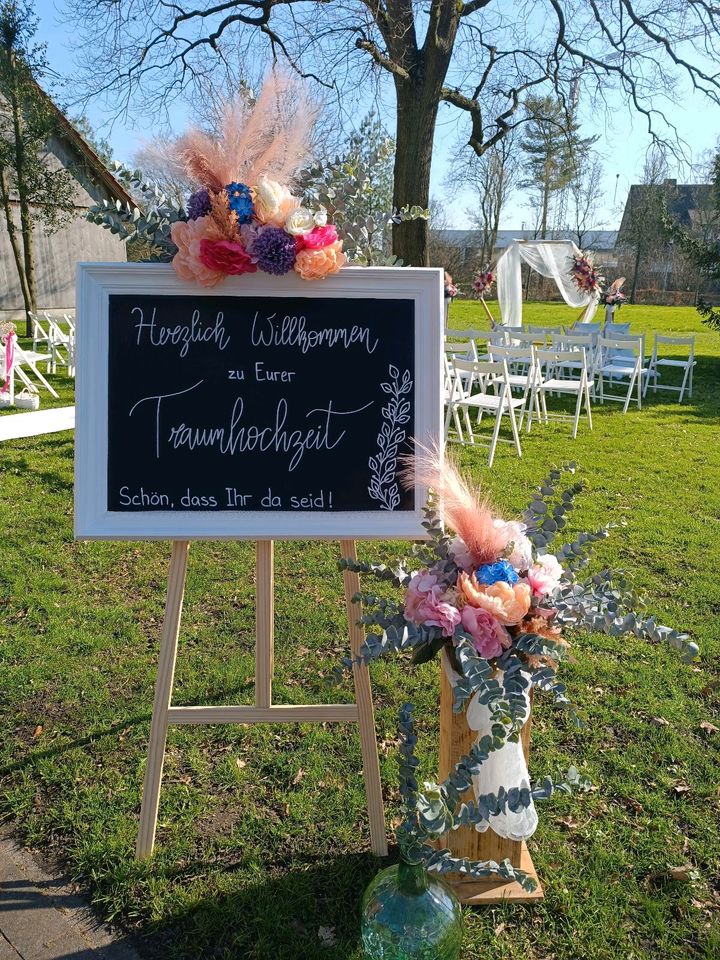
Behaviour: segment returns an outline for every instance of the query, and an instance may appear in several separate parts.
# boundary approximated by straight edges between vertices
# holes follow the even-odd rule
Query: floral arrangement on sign
[[[341,566],[391,581],[405,592],[401,603],[361,593],[355,599],[365,605],[361,621],[368,631],[358,658],[365,663],[393,651],[411,651],[413,663],[423,663],[440,654],[453,690],[455,711],[466,709],[467,724],[477,733],[476,743],[457,771],[444,784],[427,786],[417,810],[424,811],[415,853],[440,872],[467,872],[469,866],[427,845],[428,823],[473,823],[478,831],[491,827],[501,836],[518,841],[531,836],[538,824],[533,799],[549,795],[550,785],[533,791],[519,738],[529,714],[531,688],[547,692],[580,723],[556,671],[568,649],[570,633],[584,628],[617,636],[629,633],[674,647],[690,663],[698,654],[698,647],[682,633],[636,614],[637,599],[623,579],[607,569],[584,578],[580,576],[593,543],[608,536],[609,525],[593,533],[583,533],[557,547],[554,543],[583,485],[577,482],[560,491],[562,473],[575,473],[574,463],[551,471],[519,521],[499,517],[485,500],[468,487],[453,465],[426,455],[407,470],[434,491],[424,513],[428,542],[416,545],[411,559],[394,567],[343,560]],[[509,863],[473,866],[474,876],[495,872],[527,882]],[[461,804],[460,796],[472,781],[476,804]],[[579,783],[576,770],[568,780]]]
[[[488,292],[494,281],[494,274],[489,268],[483,271],[479,271],[475,276],[473,282],[473,290],[481,298]]]
[[[587,253],[582,252],[578,255],[571,256],[572,264],[570,271],[570,275],[577,286],[582,292],[590,294],[595,292],[599,297],[604,278],[597,270],[594,265],[591,256]]]
[[[621,288],[625,282],[625,276],[615,280],[609,288],[600,295],[600,304],[614,306],[620,308],[628,300],[627,296],[623,293]]]
[[[453,299],[458,293],[458,287],[454,284],[453,279],[449,272],[445,270],[444,275],[444,297],[447,299]]]
[[[171,239],[178,249],[172,261],[175,271],[183,279],[209,286],[223,281],[227,276],[262,271],[279,276],[294,271],[305,280],[320,279],[338,271],[346,261],[335,226],[328,223],[326,209],[309,210],[291,191],[287,183],[307,154],[309,139],[316,113],[311,103],[301,97],[289,119],[281,108],[288,94],[297,92],[286,75],[270,73],[254,105],[244,98],[224,105],[220,135],[213,136],[197,128],[187,132],[175,145],[176,159],[195,188],[187,204],[187,219],[178,221],[171,226]]]

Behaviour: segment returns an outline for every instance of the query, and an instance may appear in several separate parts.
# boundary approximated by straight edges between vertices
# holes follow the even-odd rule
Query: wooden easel
[[[493,860],[497,862],[509,859],[512,865],[530,874],[537,883],[535,890],[529,893],[516,882],[492,877],[485,880],[475,880],[452,874],[445,877],[462,903],[473,905],[496,904],[504,901],[521,902],[541,900],[545,897],[525,842],[503,839],[490,828],[481,834],[471,825],[451,832],[443,841],[455,856],[481,861]],[[453,691],[445,670],[441,666],[440,741],[440,779],[445,779],[460,757],[469,753],[478,734],[468,726],[465,709],[459,713],[453,713]],[[526,761],[529,755],[530,735],[530,718],[522,729],[521,738]]]
[[[388,854],[371,688],[367,666],[356,663],[353,668],[355,704],[291,705],[272,705],[274,634],[274,564],[272,540],[259,540],[256,544],[256,643],[255,704],[251,706],[172,706],[172,689],[186,576],[189,540],[175,540],[172,545],[164,623],[162,632],[136,853],[137,858],[149,858],[154,848],[167,730],[170,723],[180,724],[353,721],[358,723],[360,736],[372,852],[379,857]],[[357,655],[364,638],[363,628],[357,624],[362,611],[351,599],[360,590],[358,574],[345,570],[344,588],[352,654]],[[357,559],[355,540],[340,540],[342,557]]]

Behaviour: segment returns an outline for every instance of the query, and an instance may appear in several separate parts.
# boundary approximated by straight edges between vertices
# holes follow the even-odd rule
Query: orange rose
[[[342,250],[342,241],[338,241],[320,249],[303,249],[298,251],[294,268],[303,279],[308,280],[321,279],[327,276],[338,272],[346,262],[346,257]]]
[[[458,578],[458,586],[468,604],[485,610],[506,626],[516,624],[526,615],[530,607],[531,599],[531,590],[527,583],[520,582],[513,585],[500,581],[488,586],[479,585],[474,574],[469,576],[463,571]]]

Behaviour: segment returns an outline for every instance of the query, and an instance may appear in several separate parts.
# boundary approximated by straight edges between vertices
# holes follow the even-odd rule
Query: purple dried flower
[[[212,208],[210,195],[208,189],[202,188],[193,193],[188,200],[187,211],[189,219],[195,220],[210,213]]]
[[[266,227],[258,233],[252,248],[252,255],[262,270],[275,275],[282,275],[292,270],[296,257],[296,248],[295,239],[281,228],[275,227]]]

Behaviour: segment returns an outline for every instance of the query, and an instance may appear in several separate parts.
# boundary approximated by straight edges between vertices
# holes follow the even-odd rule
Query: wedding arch
[[[522,286],[521,265],[523,260],[540,275],[554,280],[566,304],[572,307],[585,308],[582,318],[583,323],[591,321],[596,311],[599,298],[597,293],[580,290],[571,275],[572,258],[583,254],[571,240],[514,240],[498,260],[496,270],[497,295],[503,326],[520,326],[522,322]]]

